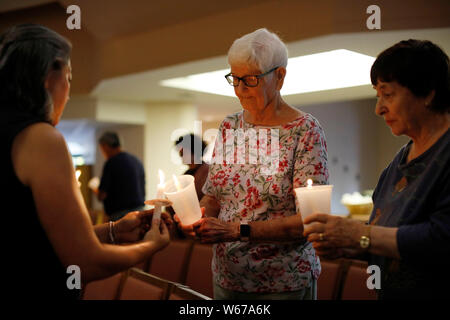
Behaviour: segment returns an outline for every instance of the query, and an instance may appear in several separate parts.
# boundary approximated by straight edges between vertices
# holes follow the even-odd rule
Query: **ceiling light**
[[[344,49],[339,49],[330,51],[303,56],[289,58],[288,63],[286,76],[283,87],[281,91],[281,95],[288,95],[365,85],[370,84],[370,70],[375,58],[367,55]],[[174,78],[161,81],[160,84],[163,86],[215,94],[229,96],[235,96],[233,87],[229,85],[224,77],[231,70],[227,69],[191,75],[184,77]]]

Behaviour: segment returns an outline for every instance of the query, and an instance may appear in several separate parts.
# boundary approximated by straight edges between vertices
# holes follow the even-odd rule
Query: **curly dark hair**
[[[42,117],[48,121],[53,107],[51,97],[45,87],[45,81],[48,74],[51,70],[59,70],[69,63],[72,45],[69,41],[54,31],[41,25],[31,24],[23,24],[17,26],[11,27],[0,35],[0,108],[11,108],[35,116]]]
[[[448,113],[450,104],[450,88],[449,57],[441,48],[430,41],[409,39],[400,42],[380,53],[371,68],[371,81],[373,85],[377,84],[378,80],[385,82],[395,81],[407,88],[417,97],[426,97],[435,89],[435,95],[430,105],[430,110],[439,113]]]

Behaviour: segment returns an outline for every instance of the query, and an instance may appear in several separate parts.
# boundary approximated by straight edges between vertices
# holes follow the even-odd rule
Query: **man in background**
[[[99,146],[102,153],[106,160],[104,165],[100,184],[98,188],[92,188],[99,201],[103,201],[105,213],[111,221],[115,221],[119,219],[129,212],[144,209],[145,193],[145,172],[142,163],[134,156],[122,150],[120,141],[116,132],[105,132],[99,139]]]

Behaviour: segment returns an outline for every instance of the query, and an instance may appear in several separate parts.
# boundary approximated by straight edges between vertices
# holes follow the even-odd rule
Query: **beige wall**
[[[173,174],[179,175],[185,171],[186,167],[182,165],[178,156],[174,149],[174,141],[181,135],[194,131],[194,123],[197,118],[197,114],[195,106],[189,104],[161,103],[148,105],[147,110],[147,123],[145,129],[145,156],[145,166],[147,177],[147,198],[150,199],[156,196],[157,185],[159,182],[158,173],[158,169],[162,170],[166,177],[166,181],[170,179]]]
[[[398,150],[408,139],[404,137],[394,137],[381,118],[374,114],[375,99],[366,99],[334,103],[300,106],[300,109],[311,114],[318,119],[325,132],[328,150],[328,162],[330,177],[330,184],[334,185],[332,200],[332,212],[337,213],[346,213],[347,209],[340,203],[343,193],[361,192],[368,189],[374,189],[382,170],[393,158]]]

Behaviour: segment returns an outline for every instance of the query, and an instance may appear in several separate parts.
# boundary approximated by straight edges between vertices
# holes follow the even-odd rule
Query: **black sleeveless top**
[[[40,222],[36,209],[31,189],[20,182],[14,171],[11,157],[12,145],[15,138],[21,131],[33,124],[40,122],[46,122],[44,118],[35,117],[28,114],[0,106],[0,148],[1,152],[0,161],[1,178],[0,183],[0,197],[2,209],[1,228],[2,247],[4,251],[2,258],[2,289],[11,300],[19,299],[26,301],[25,299],[49,299],[53,300],[68,299],[77,299],[80,295],[80,290],[75,289],[69,290],[66,283],[68,278],[71,274],[67,273],[56,254]]]

